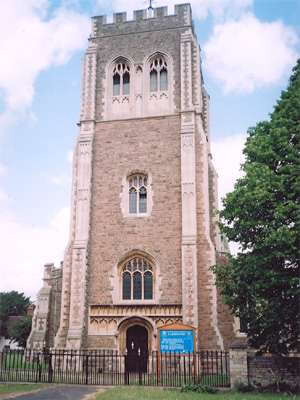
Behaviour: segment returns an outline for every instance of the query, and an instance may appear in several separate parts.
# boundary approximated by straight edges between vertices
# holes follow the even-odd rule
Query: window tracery
[[[128,261],[123,265],[121,269],[122,275],[122,300],[153,300],[153,267],[150,262],[140,257],[135,257]]]
[[[167,63],[164,57],[160,56],[159,57],[155,57],[150,63],[150,92],[167,91],[168,89],[168,70]]]
[[[130,67],[127,62],[123,61],[119,61],[121,62],[116,63],[113,70],[113,96],[125,95],[129,95],[130,91]]]
[[[147,213],[147,189],[148,179],[146,175],[138,174],[134,174],[129,176],[127,180],[128,182],[129,204],[129,214],[142,214]]]

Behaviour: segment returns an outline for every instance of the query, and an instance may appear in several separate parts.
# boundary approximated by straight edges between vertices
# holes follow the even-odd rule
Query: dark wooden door
[[[135,325],[127,329],[126,338],[126,346],[127,350],[126,365],[126,372],[147,372],[148,346],[148,334],[147,329],[139,325]]]

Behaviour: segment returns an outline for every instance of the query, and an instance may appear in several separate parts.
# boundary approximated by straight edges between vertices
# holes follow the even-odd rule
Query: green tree
[[[216,284],[221,290],[224,303],[229,306],[233,314],[247,324],[246,332],[249,344],[252,348],[259,349],[259,353],[286,354],[291,351],[299,351],[299,229],[300,221],[299,207],[300,203],[298,182],[299,174],[300,110],[300,61],[299,59],[291,77],[287,90],[282,92],[281,97],[270,116],[270,121],[263,121],[247,131],[249,135],[244,148],[245,162],[241,167],[245,176],[237,181],[232,192],[222,199],[223,209],[220,213],[221,221],[220,228],[230,241],[240,242],[242,252],[235,256],[229,255],[228,265],[213,266],[212,269],[216,275]]]
[[[32,318],[31,316],[26,316],[18,318],[16,322],[8,325],[10,336],[10,340],[18,343],[18,345],[25,348],[26,347],[26,343],[31,330]]]
[[[30,298],[25,296],[24,293],[19,293],[16,291],[9,292],[0,292],[0,326],[1,330],[7,328],[7,321],[9,316],[25,316],[27,312],[27,309],[31,303]]]

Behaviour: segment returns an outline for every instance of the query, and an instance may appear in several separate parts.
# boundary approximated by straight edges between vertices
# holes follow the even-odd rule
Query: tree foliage
[[[9,325],[10,340],[18,343],[18,345],[25,348],[26,347],[26,343],[29,336],[31,330],[32,318],[31,316],[25,316],[17,319],[15,323]]]
[[[299,158],[300,124],[300,61],[299,59],[291,77],[287,90],[282,92],[281,97],[270,116],[270,121],[263,121],[248,130],[249,135],[244,148],[245,162],[241,167],[245,174],[236,183],[233,191],[222,200],[224,209],[220,212],[221,221],[220,228],[230,241],[240,242],[242,252],[236,256],[229,255],[228,266],[213,266],[212,269],[216,275],[216,285],[221,288],[224,301],[231,309],[233,314],[247,323],[246,331],[249,345],[261,353],[286,354],[291,351],[299,351],[299,227],[300,223],[299,204]]]
[[[19,293],[16,291],[9,292],[0,292],[0,326],[1,330],[7,328],[7,321],[9,316],[25,316],[27,313],[27,309],[31,303],[30,298],[25,296],[24,293]]]

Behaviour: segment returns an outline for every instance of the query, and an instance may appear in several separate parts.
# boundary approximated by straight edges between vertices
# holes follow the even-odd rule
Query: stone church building
[[[214,283],[214,275],[208,268],[225,258],[226,244],[216,227],[217,191],[217,175],[213,166],[210,145],[209,97],[203,85],[200,50],[195,34],[190,4],[176,5],[174,15],[168,15],[166,7],[136,11],[131,22],[126,20],[126,13],[114,14],[113,23],[107,23],[105,16],[93,17],[89,46],[83,59],[81,105],[78,136],[74,150],[70,238],[60,268],[54,268],[53,264],[45,264],[44,284],[37,297],[37,307],[28,344],[28,348],[49,347],[72,349],[113,349],[124,355],[129,342],[149,352],[157,349],[157,329],[170,323],[179,322],[196,328],[196,349],[226,349],[230,343],[237,341],[239,334],[234,319],[222,303]]]

